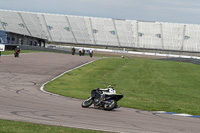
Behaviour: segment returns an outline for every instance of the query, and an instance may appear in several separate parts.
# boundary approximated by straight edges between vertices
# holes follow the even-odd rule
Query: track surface
[[[98,58],[82,57],[63,54],[47,53],[33,53],[31,54],[21,54],[19,58],[15,58],[12,56],[5,56],[0,58],[0,119],[4,119],[37,123],[61,126],[73,127],[91,129],[118,132],[148,133],[200,133],[200,119],[187,117],[176,116],[165,114],[158,114],[154,112],[143,111],[126,108],[120,108],[113,111],[107,111],[91,108],[81,108],[81,100],[74,99],[60,96],[55,96],[41,92],[39,89],[43,83],[68,70],[89,61],[97,59]]]

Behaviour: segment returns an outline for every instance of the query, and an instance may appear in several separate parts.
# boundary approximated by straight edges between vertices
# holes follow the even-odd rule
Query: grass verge
[[[14,50],[5,50],[7,51],[2,51],[1,54],[4,55],[12,55],[12,53],[14,57]],[[30,53],[37,52],[41,52],[43,51],[39,51],[25,50],[21,50],[20,54],[21,53]]]
[[[200,66],[198,65],[180,62],[175,62],[155,60],[126,58],[125,59],[117,58],[108,58],[106,59],[99,60],[85,66],[72,71],[49,83],[45,85],[45,89],[50,92],[70,97],[81,99],[86,99],[90,94],[91,90],[98,87],[100,88],[104,88],[109,84],[113,85],[118,93],[123,92],[125,95],[123,99],[119,103],[121,106],[144,110],[153,111],[164,111],[182,113],[186,113],[196,115],[200,115],[200,107],[199,103],[200,99],[200,81],[199,83],[200,75]]]
[[[0,132],[3,133],[105,133],[105,132],[90,130],[81,129],[69,128],[63,127],[51,126],[38,124],[34,124],[22,122],[11,121],[7,120],[0,120]]]

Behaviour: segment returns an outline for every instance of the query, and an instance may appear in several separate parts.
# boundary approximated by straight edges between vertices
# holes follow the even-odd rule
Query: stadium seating
[[[19,12],[16,12],[12,11],[14,12],[6,11],[0,11],[0,18],[2,29],[6,31],[9,31],[21,34],[30,35],[30,34],[27,29],[21,17]]]
[[[12,32],[35,37],[40,38],[46,39],[50,42],[72,43],[81,44],[86,44],[107,46],[137,48],[158,49],[165,50],[188,51],[196,52],[200,52],[200,25],[190,24],[169,23],[165,22],[153,22],[147,21],[127,20],[107,18],[88,17],[53,14],[39,13],[35,13],[16,11],[0,10],[0,30]]]
[[[37,15],[38,14],[28,13],[22,13],[24,12],[20,13],[26,26],[31,35],[32,36],[40,38],[45,38],[45,34],[40,23],[40,21]]]
[[[200,49],[200,44],[199,46],[200,42],[200,25],[195,25],[189,24],[191,25],[187,25],[186,28],[184,40],[184,45],[183,50],[186,51],[198,51],[199,53]]]
[[[119,20],[115,19],[114,22],[115,20],[116,29],[120,44],[120,46],[123,46],[134,47],[134,43],[132,38],[133,38],[132,28],[131,27],[131,23],[129,23],[125,20]]]
[[[77,43],[81,43],[85,44],[84,43],[86,44],[90,42],[88,34],[86,27],[85,20],[84,22],[84,17],[67,16],[66,16],[68,19],[71,26],[72,31],[76,39]]]

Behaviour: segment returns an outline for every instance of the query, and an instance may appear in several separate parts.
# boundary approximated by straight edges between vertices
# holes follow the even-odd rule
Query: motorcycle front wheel
[[[92,105],[93,103],[93,99],[89,98],[91,99],[88,99],[82,102],[82,107],[85,108],[86,108]]]
[[[110,100],[109,103],[105,103],[104,106],[104,110],[110,111],[114,109],[116,107],[117,103],[117,101],[113,99],[114,100]]]

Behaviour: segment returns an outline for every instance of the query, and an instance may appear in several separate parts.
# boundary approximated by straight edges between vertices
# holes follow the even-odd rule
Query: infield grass
[[[87,99],[90,95],[91,90],[97,88],[105,88],[109,85],[113,85],[118,93],[124,93],[124,98],[118,102],[119,105],[132,108],[151,111],[163,111],[181,113],[186,113],[196,115],[200,115],[200,103],[199,105],[200,97],[200,66],[198,65],[188,63],[167,61],[156,60],[127,58],[124,59],[120,58],[108,58],[104,59],[98,60],[92,63],[67,73],[55,80],[45,85],[45,89],[50,92],[70,97],[81,99]]]
[[[11,121],[5,120],[0,120],[0,133],[106,133],[104,132],[91,130],[79,129],[72,128],[60,127],[44,125],[38,124],[34,124],[22,122]]]
[[[14,50],[5,50],[7,51],[2,51],[1,54],[4,55],[9,55],[13,54],[14,56]],[[20,54],[21,53],[29,53],[38,52],[42,52],[44,51],[39,51],[25,50],[21,50]]]

